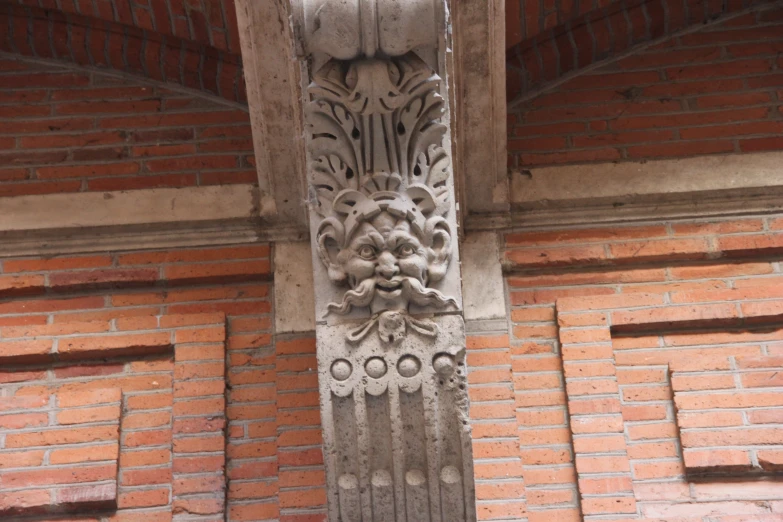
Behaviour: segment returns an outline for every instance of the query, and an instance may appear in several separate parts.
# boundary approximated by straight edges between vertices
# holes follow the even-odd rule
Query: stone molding
[[[169,248],[247,243],[282,239],[301,240],[306,237],[298,227],[267,227],[257,217],[257,189],[251,185],[221,186],[86,193],[41,195],[0,198],[0,215],[4,216],[0,229],[0,257],[129,250],[147,248]]]

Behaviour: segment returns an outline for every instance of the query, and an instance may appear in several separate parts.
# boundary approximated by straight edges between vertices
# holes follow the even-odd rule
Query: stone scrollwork
[[[314,211],[323,217],[317,231],[318,254],[333,283],[349,286],[341,302],[328,304],[329,313],[346,314],[354,307],[368,307],[372,318],[348,335],[349,340],[359,342],[377,325],[382,341],[398,344],[409,328],[425,335],[435,335],[437,328],[434,323],[408,316],[410,304],[446,309],[456,305],[456,300],[429,286],[444,277],[450,263],[455,236],[445,216],[450,210],[450,157],[443,144],[447,128],[441,121],[444,111],[444,101],[439,92],[440,79],[413,52],[401,57],[388,59],[365,59],[349,63],[332,60],[316,74],[309,90],[312,100],[306,108],[311,165],[310,180]]]

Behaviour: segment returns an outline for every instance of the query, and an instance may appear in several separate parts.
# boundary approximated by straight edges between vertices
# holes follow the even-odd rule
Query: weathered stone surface
[[[505,288],[504,287],[497,234],[493,232],[474,232],[467,235],[462,244],[462,250],[463,258],[462,262],[465,315],[465,321],[500,319],[506,320]]]
[[[294,4],[293,17],[310,81],[304,113],[316,314],[316,330],[329,518],[332,522],[468,522],[476,519],[465,358],[465,335],[463,322],[447,75],[447,3],[441,0],[383,1],[303,0]]]
[[[315,328],[314,309],[312,305],[314,299],[313,276],[309,242],[281,242],[275,244],[274,251],[275,310],[275,333],[312,332]]]
[[[319,375],[325,458],[330,505],[330,520],[356,521],[365,520],[394,520],[456,522],[474,520],[474,493],[466,376],[464,333],[462,318],[456,314],[434,318],[438,334],[433,338],[414,331],[396,346],[371,335],[356,347],[345,338],[353,325],[319,326],[317,332]]]

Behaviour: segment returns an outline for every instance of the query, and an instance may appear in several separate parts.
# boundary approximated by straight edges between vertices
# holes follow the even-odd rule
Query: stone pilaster
[[[315,296],[319,381],[330,520],[336,522],[468,522],[476,519],[465,357],[465,335],[462,308],[448,87],[449,9],[444,0],[297,0],[291,9],[306,89],[304,115]]]

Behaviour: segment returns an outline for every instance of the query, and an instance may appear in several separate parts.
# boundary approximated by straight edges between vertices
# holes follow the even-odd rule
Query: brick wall
[[[205,465],[223,467],[220,451],[225,448],[228,521],[284,520],[291,522],[322,520],[324,494],[313,338],[274,338],[272,319],[269,246],[247,246],[37,258],[4,259],[0,265],[0,354],[11,359],[0,364],[0,445],[0,510],[19,500],[2,496],[23,491],[30,496],[30,512],[66,510],[58,483],[47,484],[46,492],[32,495],[33,485],[11,488],[3,473],[14,473],[27,464],[35,465],[40,454],[13,457],[32,460],[6,471],[5,455],[17,451],[8,441],[14,431],[64,430],[70,434],[75,424],[60,428],[63,405],[57,395],[86,388],[120,388],[122,395],[122,444],[119,455],[119,490],[100,505],[79,504],[66,508],[88,518],[94,509],[121,506],[110,522],[165,521],[188,514],[213,522],[216,505],[208,503],[203,486],[181,483],[177,474],[209,469],[177,465],[197,462],[178,459],[175,451],[206,453]],[[190,387],[208,391],[202,380],[211,378],[227,387],[225,419],[211,410],[216,395],[201,400],[191,396],[177,398],[177,392],[187,394]],[[21,417],[15,400],[28,395],[38,397],[48,420]],[[178,327],[192,331],[192,321],[214,316],[225,317],[225,328],[202,328],[183,338],[170,332]],[[199,428],[194,422],[177,424],[176,416],[181,413],[185,419],[206,417],[204,426],[228,439],[225,445],[218,444],[214,436],[195,436]],[[199,364],[180,347],[210,348],[207,362]],[[186,506],[178,501],[177,487],[191,502]],[[58,469],[75,471],[75,462],[59,465]],[[88,441],[53,441],[83,447]],[[112,466],[118,459],[108,454],[104,466]],[[35,446],[34,451],[54,451],[60,448]],[[222,480],[207,486],[218,492]],[[110,447],[111,439],[95,441]]]
[[[754,219],[651,223],[629,226],[507,233],[504,254],[510,308],[510,377],[505,381],[513,386],[519,454],[527,515],[529,522],[593,520],[699,521],[780,520],[783,515],[783,497],[772,478],[780,463],[780,383],[776,373],[781,367],[783,272],[783,219],[779,216]]]
[[[160,0],[153,2],[133,0],[96,0],[88,2],[84,1],[57,2],[56,6],[64,12],[118,23],[188,40],[192,40],[204,45],[210,45],[225,51],[239,53],[240,49],[235,7],[233,0],[191,0],[187,2],[167,0]],[[20,5],[38,8],[53,8],[54,3],[43,0],[14,0]]]
[[[210,99],[98,73],[0,56],[0,196],[88,191],[102,191],[257,182],[248,112]]]
[[[765,151],[783,149],[780,136],[783,131],[783,63],[779,54],[783,48],[783,10],[779,8],[747,15],[676,38],[574,78],[513,110],[509,116],[509,159],[512,165],[522,168],[541,165],[679,157],[706,154]]]
[[[764,522],[779,520],[783,503],[768,477],[780,467],[779,421],[782,271],[783,215],[755,219],[637,224],[632,226],[511,233],[505,237],[504,263],[508,274],[510,321],[508,333],[471,334],[467,342],[479,518],[485,520],[544,522],[581,520],[582,514],[624,516],[626,520],[701,522],[705,512],[720,522],[736,521],[740,515]],[[225,457],[228,521],[323,522],[325,497],[314,338],[273,334],[269,248],[264,245],[2,260],[0,276],[0,352],[5,359],[0,372],[0,451],[10,464],[0,464],[0,510],[76,512],[80,518],[107,514],[112,522],[163,521],[193,513],[207,520],[222,508],[216,497],[209,501],[204,483],[183,489],[175,470],[220,472]],[[57,455],[90,446],[90,440],[52,438],[49,444],[18,446],[19,434],[78,433],[83,422],[96,434],[107,428],[95,461],[58,462]],[[175,396],[195,378],[223,383],[227,384],[225,417],[212,411],[220,394],[207,386],[204,399]],[[42,483],[19,483],[19,470],[48,466],[67,474],[47,474]],[[178,416],[203,419],[207,434],[176,430]],[[177,355],[177,347],[207,348],[203,362]],[[179,467],[177,461],[196,451],[203,453],[203,467]],[[71,404],[68,396],[99,389],[105,398]],[[117,421],[123,426],[118,446],[112,438]],[[82,466],[108,475],[91,476],[78,471]],[[77,492],[88,486],[92,496]],[[225,447],[216,442],[225,433]]]
[[[191,1],[186,4],[162,0],[155,2],[130,2],[126,0],[102,0],[95,2],[55,2],[39,0],[20,0],[0,3],[0,24],[4,29],[0,34],[0,51],[33,58],[52,59],[81,66],[104,68],[148,79],[173,83],[235,102],[247,103],[233,2],[212,2]]]
[[[552,29],[559,25],[570,21],[595,9],[619,3],[618,0],[577,0],[556,3],[544,0],[509,0],[506,4],[506,46],[511,47],[518,44],[524,39],[531,38],[547,30]]]
[[[121,317],[108,320],[40,325],[0,327],[0,410],[0,432],[3,442],[0,452],[0,511],[4,516],[72,513],[115,512],[114,520],[133,520],[140,515],[135,509],[151,508],[143,514],[149,521],[170,520],[172,516],[189,517],[207,522],[224,519],[225,403],[224,392],[225,326],[223,314]]]

